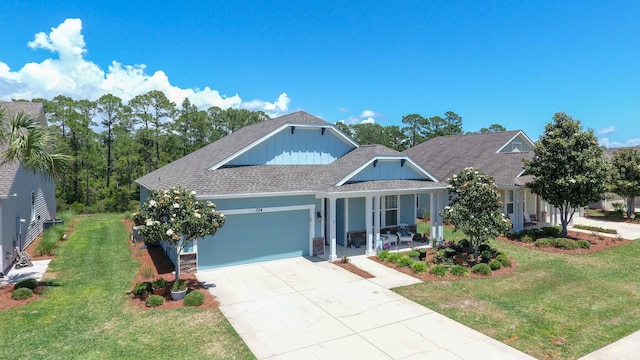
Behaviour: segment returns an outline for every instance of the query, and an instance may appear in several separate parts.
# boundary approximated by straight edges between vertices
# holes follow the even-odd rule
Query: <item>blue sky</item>
[[[414,113],[432,117],[450,110],[462,115],[464,131],[475,131],[497,122],[509,129],[522,129],[536,141],[556,111],[565,111],[594,131],[603,146],[640,145],[640,4],[636,1],[301,1],[187,1],[102,1],[4,1],[0,3],[0,99],[43,97],[52,98],[57,94],[94,99],[107,91],[125,99],[156,88],[165,91],[178,105],[186,95],[199,106],[239,107],[265,111],[273,116],[303,110],[332,122],[343,120],[351,124],[369,120],[384,125],[401,125],[401,116]]]

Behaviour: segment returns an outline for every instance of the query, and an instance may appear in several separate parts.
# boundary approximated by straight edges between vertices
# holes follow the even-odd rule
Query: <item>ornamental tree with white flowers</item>
[[[179,281],[180,271],[179,258],[184,248],[192,241],[214,235],[224,224],[225,216],[217,210],[215,204],[209,201],[200,201],[196,199],[196,192],[177,187],[168,190],[152,191],[151,195],[142,206],[140,212],[133,214],[133,221],[140,227],[138,231],[144,238],[146,242],[155,243],[164,242],[173,249],[176,255],[175,270],[175,281]]]
[[[448,191],[452,203],[441,211],[440,215],[453,223],[455,227],[454,231],[460,230],[469,237],[469,241],[474,251],[474,257],[477,264],[478,261],[478,249],[480,245],[487,242],[489,238],[494,238],[510,230],[511,224],[501,211],[503,205],[500,195],[492,178],[472,168],[465,168],[448,180],[449,184]]]

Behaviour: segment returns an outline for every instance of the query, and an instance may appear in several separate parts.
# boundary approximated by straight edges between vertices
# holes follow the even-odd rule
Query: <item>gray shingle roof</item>
[[[476,133],[461,135],[436,137],[403,152],[437,177],[440,181],[444,181],[466,167],[473,167],[494,178],[498,185],[514,185],[518,183],[517,177],[523,171],[523,159],[533,157],[533,152],[505,153],[495,153],[521,131],[515,130],[492,133]]]
[[[39,103],[23,102],[0,102],[0,107],[4,107],[6,110],[5,116],[18,113],[20,110],[39,119],[42,124],[46,127],[46,121],[44,117],[43,105]],[[7,195],[12,185],[20,166],[19,162],[13,162],[0,165],[0,195]],[[4,150],[4,148],[0,149],[0,150]]]
[[[406,157],[406,155],[380,145],[367,145],[356,148],[329,165],[266,165],[227,167],[222,167],[210,170],[212,166],[221,162],[277,129],[286,124],[315,124],[323,126],[333,126],[302,111],[243,128],[178,160],[144,176],[136,181],[149,189],[166,189],[173,186],[182,186],[196,191],[199,195],[206,196],[277,193],[301,193],[380,190],[395,188],[402,189],[433,186],[434,182],[420,181],[381,181],[363,182],[336,187],[335,184],[377,156],[389,156]]]

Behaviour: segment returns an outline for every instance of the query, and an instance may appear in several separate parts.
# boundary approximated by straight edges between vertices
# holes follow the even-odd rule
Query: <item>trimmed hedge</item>
[[[146,299],[145,303],[147,307],[156,307],[161,305],[164,303],[164,299],[162,296],[158,295],[151,295]]]
[[[473,266],[472,271],[475,273],[485,275],[491,275],[492,271],[490,266],[488,264],[484,263],[480,263]]]
[[[33,292],[31,289],[24,287],[16,289],[12,293],[11,298],[15,300],[24,300],[32,297],[33,296]]]
[[[196,290],[191,292],[186,295],[183,301],[184,305],[187,306],[199,306],[203,305],[204,301],[204,294],[201,292]]]
[[[586,225],[575,224],[573,227],[577,229],[587,230],[592,231],[603,233],[613,234],[617,234],[617,230],[616,229],[612,229]]]

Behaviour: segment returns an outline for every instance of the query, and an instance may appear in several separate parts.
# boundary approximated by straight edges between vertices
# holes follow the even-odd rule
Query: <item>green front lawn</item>
[[[51,262],[48,274],[55,277],[40,299],[25,306],[0,313],[0,352],[8,358],[35,359],[65,359],[74,358],[97,359],[142,358],[165,359],[245,359],[254,357],[227,320],[218,309],[206,310],[190,309],[156,310],[143,311],[129,304],[127,292],[131,290],[131,283],[139,265],[131,256],[127,241],[129,235],[121,221],[122,215],[103,215],[76,218],[72,236],[60,245],[57,251],[58,257]]]
[[[519,263],[513,273],[502,277],[477,280],[445,281],[427,282],[395,289],[399,294],[538,358],[576,359],[640,329],[640,283],[637,276],[640,271],[640,242],[621,246],[599,253],[587,255],[572,255],[548,253],[525,248],[499,241],[492,241],[491,245],[505,252]]]

